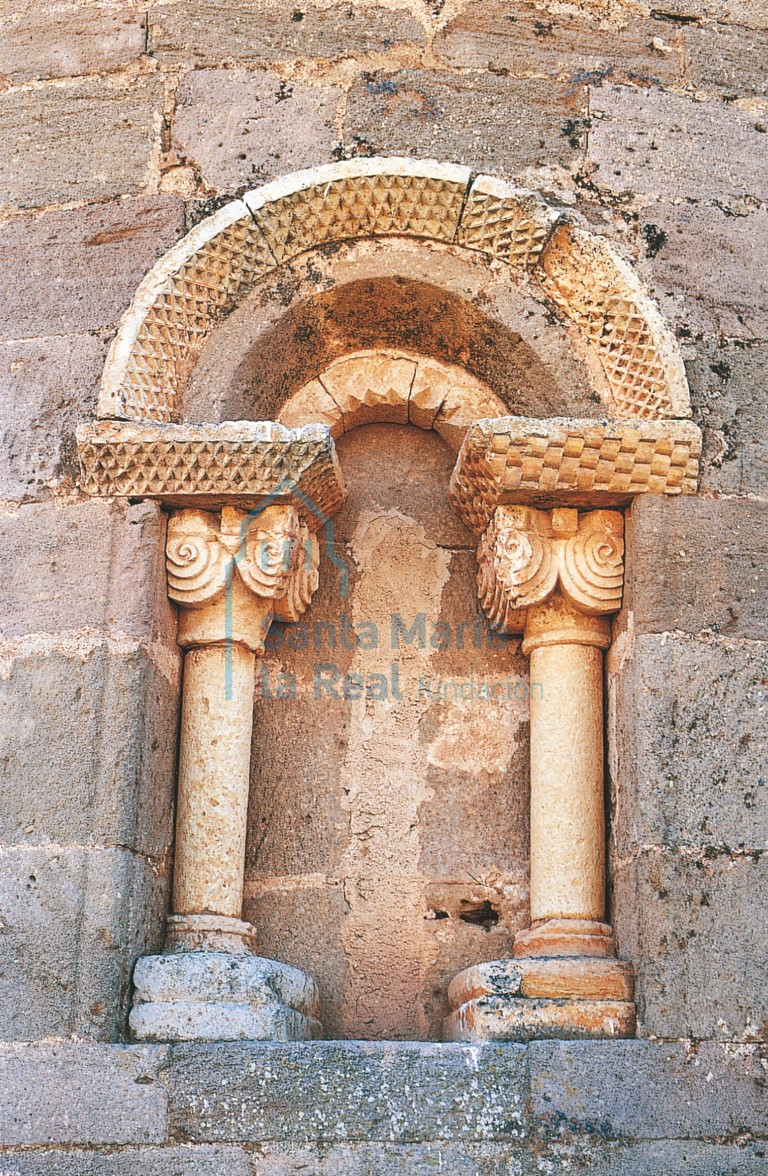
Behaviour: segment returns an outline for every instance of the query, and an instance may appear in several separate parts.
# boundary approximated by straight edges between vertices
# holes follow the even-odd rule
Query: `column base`
[[[238,918],[209,914],[169,915],[166,921],[166,933],[164,947],[164,954],[172,954],[184,952],[223,952],[234,955],[256,954],[256,932],[252,925]]]
[[[444,1041],[526,1041],[542,1038],[579,1039],[623,1038],[635,1035],[634,974],[631,964],[616,959],[611,926],[585,920],[549,920],[515,936],[514,958],[478,964],[458,974],[449,985],[448,996],[451,1013],[443,1020]]]
[[[552,918],[533,923],[531,927],[516,934],[513,947],[513,957],[564,957],[615,958],[616,952],[612,927],[607,923],[585,919]]]
[[[128,1020],[134,1040],[151,1042],[216,1041],[296,1041],[322,1038],[322,1027],[319,1018],[319,993],[313,979],[294,967],[258,956],[211,951],[179,951],[173,954],[144,957],[137,961],[134,974],[134,1003]]]

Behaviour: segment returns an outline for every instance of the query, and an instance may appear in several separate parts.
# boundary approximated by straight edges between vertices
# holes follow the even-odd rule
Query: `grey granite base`
[[[319,1018],[319,995],[315,982],[297,968],[257,956],[235,956],[229,953],[207,951],[145,957],[137,962],[134,975],[135,995],[129,1022],[135,1040],[148,1042],[285,1041],[313,1040],[323,1036]]]

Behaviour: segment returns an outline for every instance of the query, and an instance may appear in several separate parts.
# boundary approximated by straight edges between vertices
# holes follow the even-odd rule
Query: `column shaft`
[[[632,966],[616,959],[612,929],[605,919],[605,834],[603,764],[603,653],[611,644],[610,615],[620,608],[623,574],[623,522],[618,512],[597,510],[581,516],[574,508],[555,508],[551,513],[518,506],[499,506],[478,548],[480,599],[494,627],[508,633],[523,632],[522,652],[530,658],[531,781],[530,878],[531,928],[516,933],[512,959],[481,963],[457,975],[448,991],[451,1012],[444,1022],[444,1040],[530,1040],[538,1037],[607,1038],[632,1036],[635,1025]]]
[[[143,1041],[300,1040],[321,1036],[318,989],[313,980],[292,966],[257,956],[254,928],[242,916],[256,657],[261,655],[273,616],[293,622],[304,612],[317,585],[318,546],[292,504],[271,504],[251,515],[228,505],[219,513],[183,509],[169,519],[166,553],[169,596],[180,605],[178,642],[185,649],[172,913],[169,917],[163,955],[142,957],[134,971],[135,995],[129,1023],[134,1037]]]
[[[242,907],[254,687],[255,654],[243,644],[233,643],[228,652],[223,645],[211,645],[190,649],[185,653],[173,895],[173,909],[177,915],[211,913],[240,919]]]
[[[533,922],[550,918],[603,919],[605,902],[605,846],[603,772],[602,650],[591,645],[563,644],[538,647],[531,651],[531,831],[530,838],[531,918]]]

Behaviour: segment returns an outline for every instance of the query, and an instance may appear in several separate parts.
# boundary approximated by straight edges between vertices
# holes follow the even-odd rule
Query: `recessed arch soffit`
[[[586,230],[535,194],[454,165],[404,159],[360,159],[293,174],[234,200],[192,230],[146,275],[125,315],[105,363],[98,401],[99,418],[164,423],[177,418],[187,381],[206,336],[261,280],[298,255],[327,243],[391,236],[433,241],[484,254],[508,264],[511,277],[526,275],[537,297],[583,339],[604,372],[613,403],[605,405],[610,416],[649,421],[690,417],[690,400],[682,361],[675,339],[632,268],[606,240]]]

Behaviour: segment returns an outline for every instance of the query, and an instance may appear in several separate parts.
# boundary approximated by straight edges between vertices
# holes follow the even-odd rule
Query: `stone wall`
[[[453,1176],[532,1176],[544,1172],[588,1172],[595,1176],[753,1176],[766,1170],[768,1125],[762,1064],[752,1052],[707,1042],[692,1050],[683,1043],[541,1041],[527,1046],[341,1042],[199,1046],[6,1045],[0,1048],[0,1123],[3,1171],[20,1176],[146,1176],[286,1176],[290,1174],[420,1176],[449,1172]]]
[[[443,1126],[395,1100],[397,1122],[365,1118],[350,1094],[338,1094],[338,1124],[288,1136],[286,1106],[304,1098],[302,1083],[274,1095],[275,1129],[231,1127],[220,1097],[233,1049],[188,1054],[92,1045],[7,1045],[3,1051],[3,1143],[15,1149],[2,1163],[12,1172],[329,1171],[540,1171],[555,1163],[602,1172],[757,1172],[765,1164],[764,1063],[768,985],[765,919],[766,490],[768,71],[768,14],[763,0],[586,0],[581,5],[469,0],[151,2],[5,0],[0,39],[0,522],[7,569],[0,590],[0,1038],[122,1041],[133,960],[160,943],[170,874],[179,661],[161,567],[163,516],[154,506],[88,502],[77,489],[73,427],[91,416],[105,350],[141,276],[193,224],[241,191],[298,168],[362,154],[391,153],[452,160],[514,179],[579,212],[632,259],[680,338],[705,449],[698,500],[641,502],[629,513],[627,592],[609,665],[611,912],[622,952],[637,965],[639,1035],[673,1044],[533,1045],[526,1051],[501,1052],[503,1112],[472,1084],[466,1096],[481,1117],[467,1135],[454,1103]],[[461,1077],[424,1070],[417,1081],[462,1087],[485,1054],[452,1052]],[[204,1099],[220,1109],[221,1125],[199,1125]],[[513,1101],[529,1118],[495,1126]],[[274,908],[274,941],[289,911]],[[79,1110],[61,1097],[77,1082]],[[255,880],[259,854],[253,841],[248,856]],[[498,934],[463,924],[462,935]],[[462,826],[476,851],[483,838]]]

